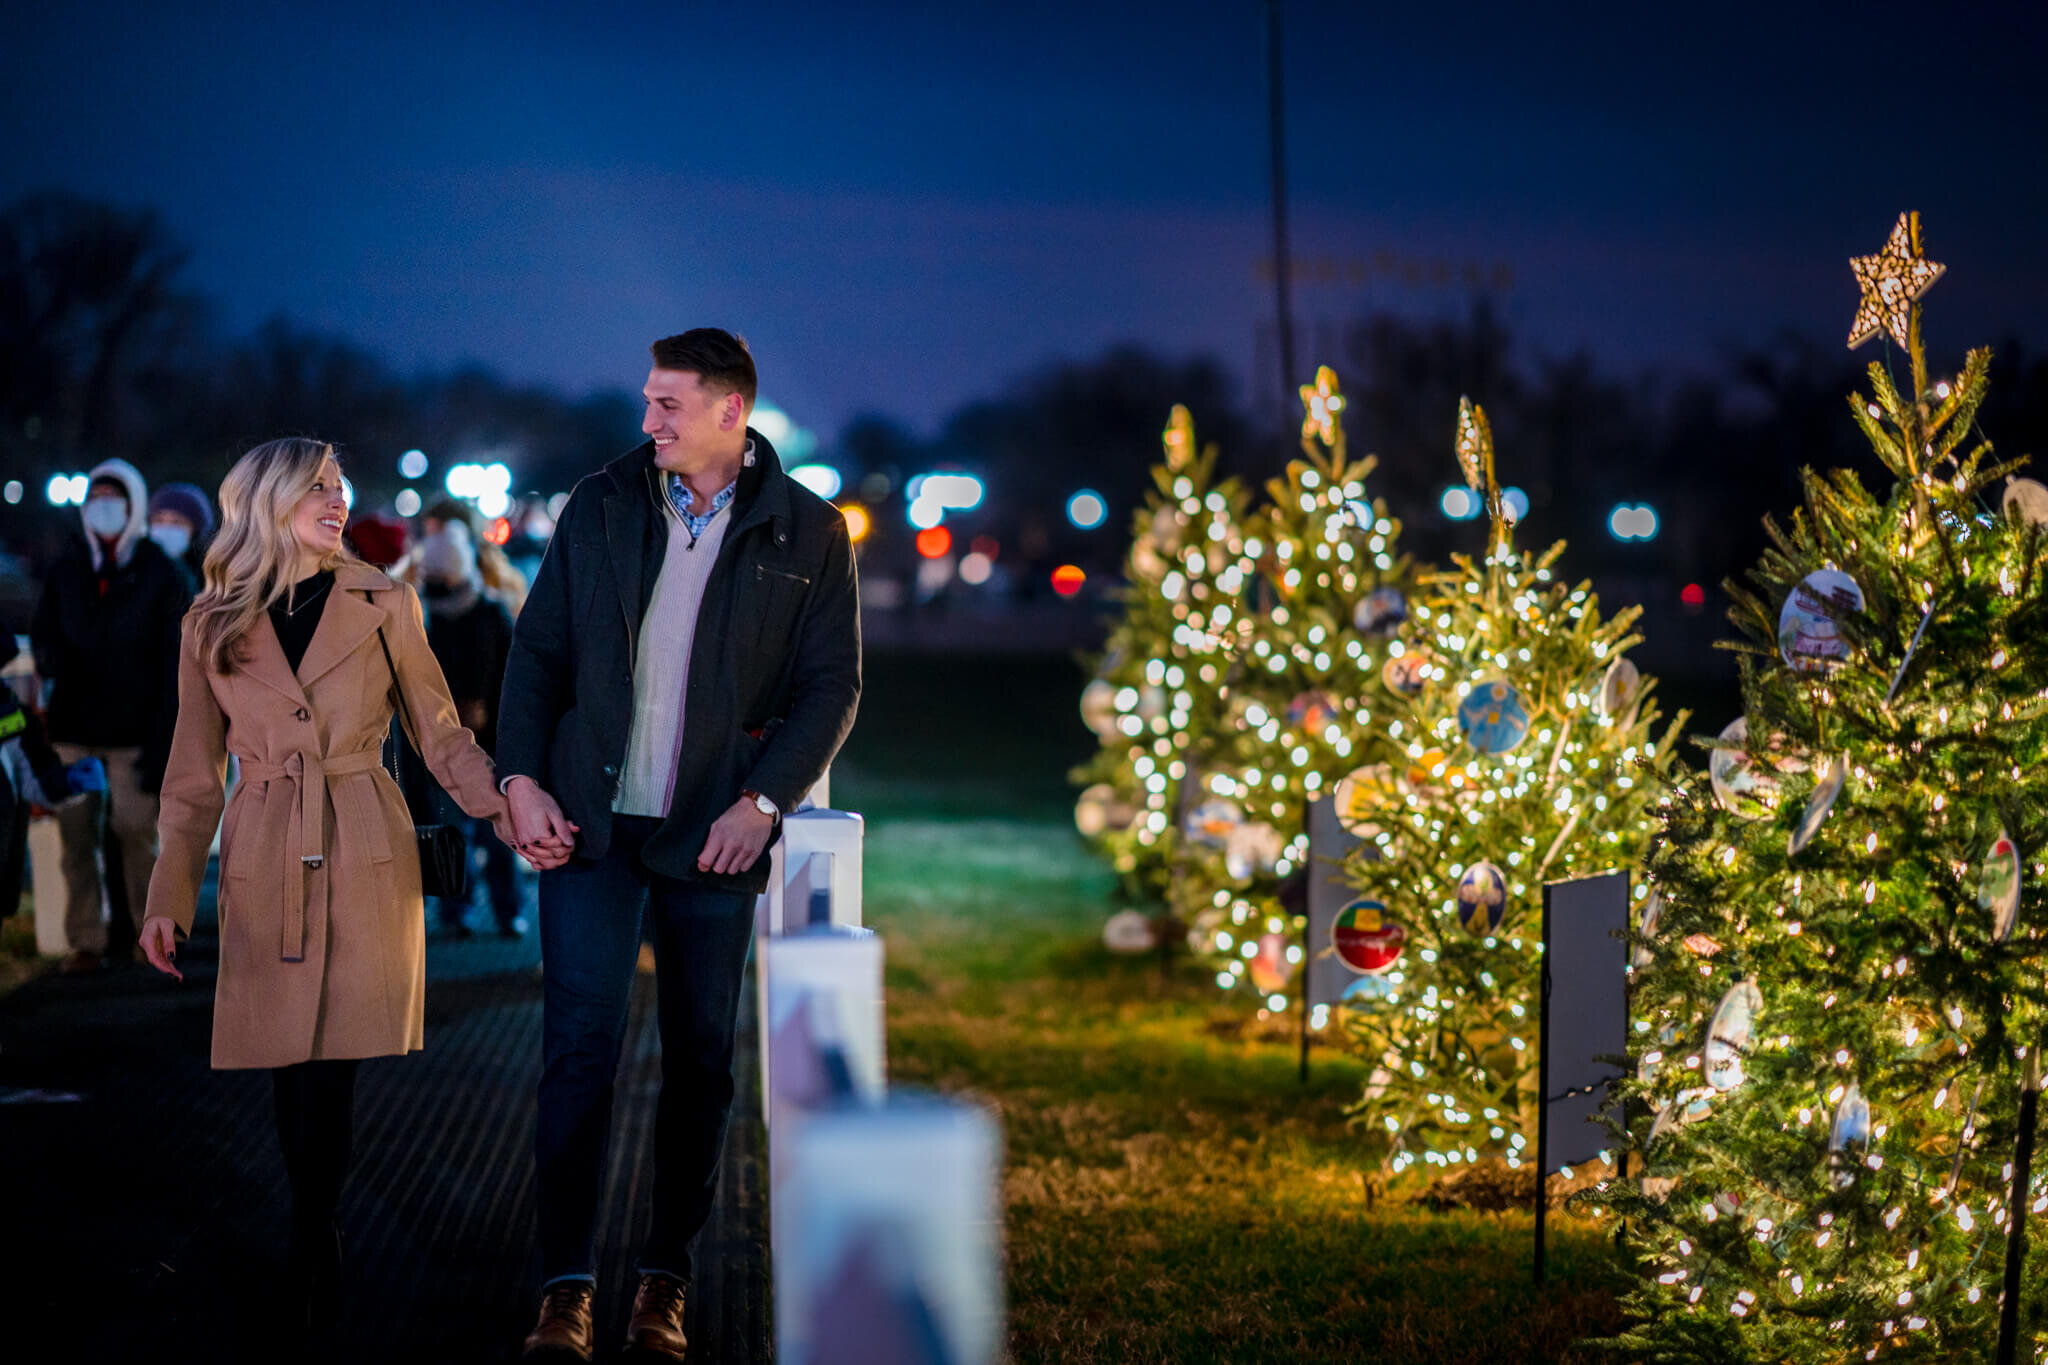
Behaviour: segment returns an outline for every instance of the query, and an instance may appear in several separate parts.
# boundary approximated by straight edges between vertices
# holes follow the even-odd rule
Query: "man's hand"
[[[547,870],[564,865],[573,851],[579,827],[567,819],[554,799],[530,777],[521,776],[511,779],[506,791],[511,814],[514,848],[539,870]]]
[[[705,846],[697,861],[698,870],[724,875],[734,875],[747,871],[760,856],[774,830],[778,819],[758,808],[752,799],[743,797],[718,818],[710,829]]]

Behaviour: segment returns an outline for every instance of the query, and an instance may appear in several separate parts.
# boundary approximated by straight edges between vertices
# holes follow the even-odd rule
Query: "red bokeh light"
[[[1063,564],[1054,570],[1051,576],[1051,582],[1055,592],[1064,597],[1072,597],[1080,591],[1086,580],[1085,572],[1074,564]]]
[[[1681,591],[1681,601],[1687,608],[1698,608],[1704,605],[1705,599],[1705,591],[1702,585],[1696,582],[1686,584]]]
[[[509,541],[511,533],[511,524],[508,518],[500,517],[491,521],[484,533],[484,538],[491,544],[502,546]]]
[[[923,557],[930,559],[936,559],[944,555],[950,550],[952,543],[951,533],[942,525],[921,530],[916,537],[916,548]]]
[[[973,552],[980,554],[993,561],[998,557],[1000,547],[999,542],[995,537],[987,535],[978,535],[972,541],[970,547]]]

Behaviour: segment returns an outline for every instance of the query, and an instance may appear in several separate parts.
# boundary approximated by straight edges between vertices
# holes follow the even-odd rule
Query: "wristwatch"
[[[742,797],[751,800],[757,809],[779,821],[781,813],[774,801],[762,793],[750,789],[741,791]]]

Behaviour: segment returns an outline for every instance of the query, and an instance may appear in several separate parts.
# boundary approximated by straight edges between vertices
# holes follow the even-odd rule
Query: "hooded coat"
[[[419,600],[411,588],[364,564],[341,565],[298,670],[290,669],[267,612],[252,627],[236,671],[221,675],[203,663],[191,625],[183,630],[178,672],[179,717],[162,793],[161,852],[149,887],[148,911],[190,932],[216,826],[222,831],[218,901],[221,940],[212,1054],[216,1069],[275,1067],[311,1060],[401,1054],[423,1047],[424,925],[420,872],[413,822],[392,776],[380,766],[381,747],[400,698],[428,767],[463,811],[510,828],[491,762],[461,724],[425,634]],[[241,761],[241,778],[222,818],[225,760],[230,752]]]
[[[141,475],[125,461],[113,458],[95,466],[88,477],[118,481],[127,491],[129,518],[110,555],[90,530],[55,562],[46,578],[30,631],[38,672],[52,684],[46,726],[53,741],[105,748],[141,747],[140,779],[144,790],[155,791],[161,777],[176,719],[179,627],[192,597],[178,568],[146,534],[148,492]]]

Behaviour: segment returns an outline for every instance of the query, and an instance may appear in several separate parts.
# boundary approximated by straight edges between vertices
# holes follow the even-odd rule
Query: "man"
[[[769,848],[780,822],[821,776],[851,727],[861,685],[856,580],[850,538],[841,513],[787,477],[768,441],[745,425],[757,391],[754,363],[742,340],[705,327],[656,342],[644,391],[646,443],[579,482],[567,504],[516,628],[499,715],[498,761],[520,844],[542,868],[539,913],[544,968],[544,1058],[536,1146],[544,1298],[526,1359],[590,1360],[593,1347],[594,1231],[616,1072],[644,914],[652,919],[663,1058],[649,1239],[643,1250],[627,1345],[645,1358],[681,1360],[691,1244],[709,1213],[732,1095],[733,1036],[756,895],[766,888]]]
[[[176,682],[180,624],[192,597],[172,560],[146,535],[148,494],[141,474],[124,460],[110,459],[93,468],[81,516],[86,541],[60,556],[50,571],[30,628],[37,669],[50,686],[46,727],[65,763],[98,757],[105,767],[109,870],[120,869],[114,901],[127,907],[119,942],[130,944],[143,916],[157,849],[158,794],[176,720]],[[102,911],[100,800],[67,802],[56,810],[67,886],[65,972],[97,970],[110,943]]]

